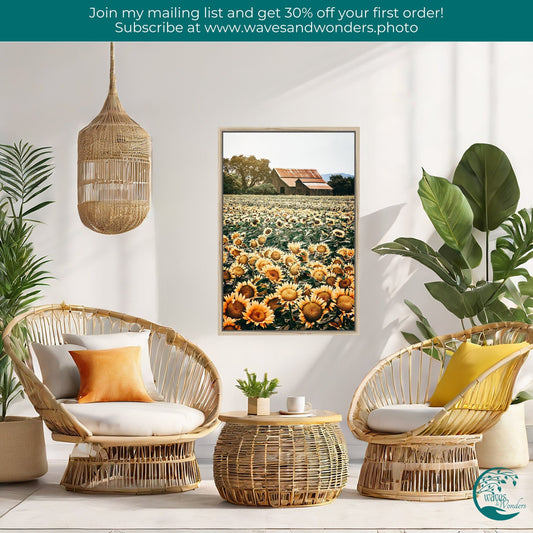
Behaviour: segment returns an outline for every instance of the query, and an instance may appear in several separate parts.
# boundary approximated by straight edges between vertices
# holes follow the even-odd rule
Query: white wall
[[[433,277],[407,260],[380,258],[369,250],[376,244],[401,236],[432,237],[432,232],[415,196],[422,165],[433,174],[449,177],[464,150],[473,142],[493,142],[505,150],[512,160],[522,188],[521,206],[533,205],[533,154],[530,131],[533,120],[533,43],[486,44],[420,43],[410,44],[326,43],[120,43],[116,45],[118,90],[127,112],[153,135],[153,207],[149,219],[139,229],[122,236],[100,236],[82,227],[76,211],[76,133],[98,113],[106,95],[108,64],[106,43],[0,43],[0,142],[9,143],[21,139],[53,147],[56,162],[55,183],[51,194],[56,203],[45,212],[46,223],[36,234],[37,249],[53,258],[51,269],[56,278],[46,292],[46,301],[64,301],[120,310],[170,325],[204,349],[217,365],[225,385],[223,410],[242,409],[245,400],[232,385],[245,366],[280,378],[283,387],[273,406],[280,407],[286,394],[306,393],[315,407],[334,409],[345,415],[356,386],[377,360],[403,346],[400,329],[413,329],[411,317],[402,302],[407,297],[422,306],[440,333],[460,329],[460,325],[430,300],[421,284]],[[218,335],[219,170],[218,165],[218,131],[220,127],[361,127],[360,235],[360,335]],[[209,455],[215,434],[201,442],[200,454]],[[355,439],[345,430],[354,457],[359,453]]]

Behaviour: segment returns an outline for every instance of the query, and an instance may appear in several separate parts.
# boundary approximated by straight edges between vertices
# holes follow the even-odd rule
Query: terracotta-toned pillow
[[[74,350],[69,352],[73,358],[80,373],[80,386],[78,397],[78,403],[105,402],[153,402],[148,394],[144,385],[141,370],[141,349],[138,345],[104,350]]]

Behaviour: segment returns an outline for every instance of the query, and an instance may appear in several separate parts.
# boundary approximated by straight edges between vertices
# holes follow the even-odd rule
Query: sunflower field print
[[[223,272],[223,330],[355,330],[355,276],[354,259],[355,253],[354,208],[353,197],[302,197],[224,196]]]

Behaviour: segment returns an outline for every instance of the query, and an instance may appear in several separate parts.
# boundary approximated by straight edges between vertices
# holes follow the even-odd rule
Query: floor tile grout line
[[[40,490],[40,487],[37,487],[37,488],[23,498],[17,503],[2,514],[0,516],[0,520],[5,517],[5,516],[24,502],[35,493],[39,490]],[[0,532],[1,532],[3,528],[0,528]]]

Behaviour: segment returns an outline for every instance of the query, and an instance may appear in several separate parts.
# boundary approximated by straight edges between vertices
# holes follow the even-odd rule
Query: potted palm
[[[20,142],[13,145],[0,145],[0,334],[2,334],[7,324],[18,314],[28,309],[40,296],[40,288],[51,277],[44,267],[49,260],[35,253],[31,238],[36,223],[35,214],[52,202],[41,198],[51,185],[49,181],[52,173],[51,152],[49,148],[37,148],[25,143]],[[47,470],[47,466],[42,423],[41,419],[8,416],[8,409],[11,403],[23,393],[22,388],[14,373],[11,361],[3,349],[3,342],[0,335],[0,482],[24,481],[43,475]],[[18,331],[19,336],[27,335],[26,331]]]
[[[456,168],[452,181],[423,172],[418,191],[423,208],[442,241],[438,250],[418,238],[403,237],[377,246],[372,250],[381,255],[399,255],[413,259],[431,270],[439,279],[424,284],[430,295],[460,320],[461,328],[494,322],[511,321],[533,323],[533,279],[526,266],[533,257],[533,212],[531,208],[517,210],[520,190],[515,173],[506,154],[498,147],[488,144],[475,144],[467,149]],[[496,427],[484,437],[484,443],[480,447],[480,466],[511,466],[493,452],[514,449],[517,442],[522,443],[511,460],[514,467],[527,463],[528,450],[522,401],[533,398],[532,391],[521,389],[498,425],[504,428],[500,433]],[[420,334],[402,332],[405,339],[412,344],[438,335],[418,306],[406,300],[406,304],[416,316],[416,323]],[[533,355],[531,353],[518,381],[525,385],[533,379]],[[498,444],[487,446],[492,438],[492,432],[497,434]],[[495,232],[498,236],[492,244],[489,236]],[[511,431],[509,424],[516,426],[516,434]]]
[[[255,415],[264,416],[270,414],[270,397],[277,393],[275,389],[279,386],[279,380],[276,378],[269,380],[266,372],[262,381],[258,380],[256,373],[251,373],[245,368],[246,380],[241,379],[237,379],[237,383],[236,387],[243,392],[248,399],[248,415]]]

